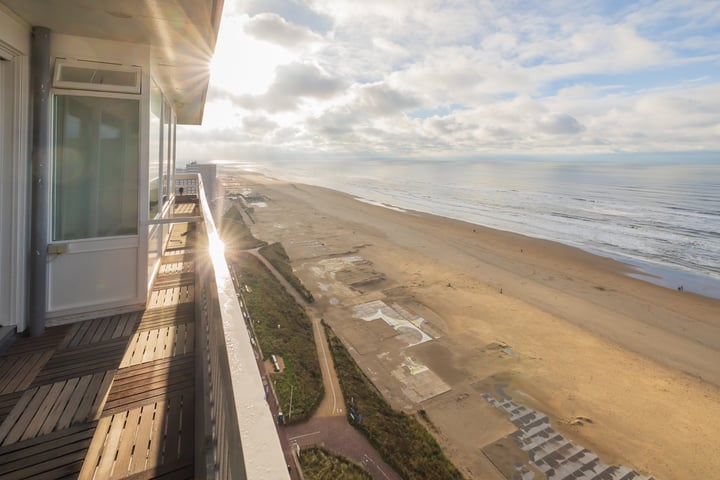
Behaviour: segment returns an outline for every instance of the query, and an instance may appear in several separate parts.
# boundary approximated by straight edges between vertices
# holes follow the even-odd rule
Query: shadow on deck
[[[194,256],[187,224],[175,224],[172,230],[170,240],[145,311],[127,313],[50,328],[40,337],[19,339],[0,358],[0,479],[55,478],[107,479],[114,478],[148,479],[153,478],[181,479],[194,477],[195,370],[194,349],[195,327]]]

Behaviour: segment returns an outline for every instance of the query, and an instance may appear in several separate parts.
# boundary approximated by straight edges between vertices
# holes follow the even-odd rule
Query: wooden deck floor
[[[193,251],[189,244],[186,225],[178,224],[172,230],[168,251],[164,257],[146,310],[50,328],[41,337],[19,339],[0,359],[0,479],[54,478],[106,479],[117,478],[147,479],[154,478],[181,479],[194,477],[194,274]]]

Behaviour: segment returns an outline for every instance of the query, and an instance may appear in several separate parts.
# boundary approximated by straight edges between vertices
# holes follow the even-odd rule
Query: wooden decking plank
[[[12,367],[15,373],[12,377],[8,376],[8,381],[4,386],[1,393],[9,393],[13,391],[23,390],[32,384],[52,356],[54,352],[53,350],[44,350],[44,351],[23,355],[18,358],[18,362]]]
[[[160,328],[165,326],[174,325],[185,323],[194,323],[194,312],[190,313],[184,314],[168,314],[164,317],[154,317],[143,321],[137,330],[147,330],[155,328]],[[191,302],[184,305],[193,305]]]
[[[182,404],[181,429],[179,433],[180,441],[180,458],[187,458],[193,455],[194,449],[194,414],[195,416],[193,397],[192,393],[182,396]]]
[[[70,343],[81,327],[83,323],[75,323],[71,325],[71,326],[67,334],[63,337],[62,341],[58,344],[57,349],[64,349],[68,347]]]
[[[135,331],[137,324],[139,320],[140,316],[139,314],[134,314],[131,320],[130,318],[126,323],[125,331],[123,336],[128,336],[132,335]]]
[[[193,369],[193,355],[180,355],[174,357],[156,360],[136,365],[118,370],[114,382],[114,389],[123,384],[134,381],[136,377],[140,377],[149,374],[156,374],[164,376],[172,375],[175,372],[188,368]]]
[[[110,383],[105,381],[109,373],[111,379],[114,372],[94,373],[83,397],[73,417],[71,424],[74,424],[82,422],[94,417],[96,412],[93,411],[93,406],[96,402],[96,397],[100,396],[104,398],[105,393],[100,390],[103,385],[107,385],[108,388]]]
[[[184,354],[189,354],[194,352],[195,331],[194,324],[184,324],[184,334],[182,346],[182,351],[175,352],[175,355]]]
[[[4,440],[12,428],[29,405],[34,396],[36,389],[31,389],[25,391],[0,425],[0,442],[4,441]]]
[[[192,371],[177,372],[172,378],[167,377],[155,376],[146,379],[142,382],[139,381],[119,387],[113,389],[112,396],[108,399],[107,404],[112,405],[118,400],[122,398],[128,398],[134,396],[142,395],[144,391],[149,393],[166,388],[172,388],[177,385],[181,386],[192,382],[194,376]]]
[[[117,338],[123,336],[123,332],[124,332],[127,319],[127,315],[119,315],[113,325],[113,330],[111,338]]]
[[[35,413],[25,431],[20,438],[21,441],[37,436],[37,435],[40,430],[61,393],[66,382],[57,382],[59,383],[52,384],[46,396],[38,407]]]
[[[189,261],[193,261],[193,256],[190,250],[186,249],[174,249],[171,251],[169,251],[162,257],[161,264]]]
[[[170,273],[160,274],[153,285],[153,289],[157,290],[174,286],[195,284],[195,275],[192,271],[187,273]]]
[[[132,313],[128,313],[121,315],[116,325],[115,331],[112,336],[112,338],[124,337],[128,337],[134,333],[139,320],[141,317],[141,312],[134,312]]]
[[[133,366],[119,371],[114,381],[111,396],[118,392],[153,382],[161,381],[167,383],[176,383],[179,376],[186,373],[193,374],[193,364],[191,355],[183,355],[166,359],[162,359]],[[177,361],[171,361],[177,359]]]
[[[104,410],[104,414],[114,413],[148,403],[160,401],[173,397],[184,394],[192,390],[192,382],[184,384],[175,384],[169,385],[163,388],[154,389],[142,394],[131,395],[119,398],[112,402],[108,401]]]
[[[86,375],[80,378],[68,402],[68,407],[62,413],[57,423],[56,429],[60,429],[67,428],[71,423],[76,411],[77,406],[81,402],[83,397],[92,378],[92,375]]]
[[[97,393],[91,409],[91,415],[94,420],[96,420],[100,417],[112,383],[115,375],[115,370],[105,372],[105,374]]]
[[[120,368],[125,368],[142,362],[143,355],[148,345],[149,339],[149,331],[138,331],[131,339],[128,344],[127,349],[120,364]]]
[[[80,448],[71,450],[62,456],[53,458],[43,462],[37,462],[26,467],[19,471],[13,472],[7,476],[0,476],[0,479],[4,478],[23,479],[32,479],[36,480],[45,479],[56,479],[78,469],[85,455],[86,448]]]
[[[162,453],[165,441],[165,427],[167,420],[167,401],[156,402],[155,416],[151,433],[149,445],[147,451],[147,465],[146,469],[155,469],[162,464]]]
[[[78,478],[78,473],[83,463],[84,458],[80,457],[77,461],[63,464],[63,465],[43,473],[26,477],[29,480],[74,480]]]
[[[172,357],[173,346],[175,342],[176,334],[176,328],[173,326],[167,326],[160,329],[160,343],[158,346],[157,359],[163,359],[167,358]]]
[[[90,329],[91,323],[90,321],[86,321],[81,323],[78,329],[73,333],[72,338],[68,344],[66,348],[70,348],[77,347],[80,343],[87,332]]]
[[[14,407],[17,402],[23,394],[24,390],[1,395],[0,396],[0,425],[2,424],[7,416]]]
[[[111,334],[106,334],[107,330],[110,326],[110,324],[112,317],[107,317],[100,320],[95,320],[96,325],[97,323],[95,335],[91,338],[89,343],[96,343],[101,341],[107,339],[111,338]]]
[[[40,405],[43,401],[50,390],[51,385],[44,385],[39,387],[27,390],[26,393],[32,396],[32,398],[23,412],[18,418],[5,437],[2,444],[5,445],[17,442],[25,431]]]
[[[144,392],[146,393],[148,397],[164,390],[170,391],[174,391],[178,388],[182,389],[185,386],[192,383],[193,377],[192,373],[184,373],[181,378],[171,380],[171,382],[163,378],[157,378],[149,380],[144,386],[140,381],[135,383],[122,389],[117,389],[113,391],[113,396],[109,398],[106,404],[106,408],[114,408],[121,404],[141,400]]]
[[[105,371],[117,368],[125,351],[127,339],[121,338],[97,344],[86,345],[73,349],[55,352],[54,356],[48,361],[45,367],[36,377],[32,385],[38,385]]]
[[[132,475],[127,477],[126,480],[149,480],[153,479],[158,480],[190,480],[194,478],[194,464],[186,461],[171,464],[167,464]]]
[[[99,419],[90,444],[87,451],[84,462],[81,469],[79,479],[92,479],[102,454],[106,439],[109,434],[110,428],[115,416],[107,416]]]
[[[39,433],[43,435],[48,434],[55,429],[62,413],[65,409],[72,394],[77,386],[80,379],[78,378],[74,378],[66,381],[63,389],[61,393],[58,397],[41,428]]]
[[[177,303],[183,303],[194,302],[195,289],[194,284],[189,285],[184,285],[180,287],[180,297]]]
[[[167,464],[175,462],[180,459],[178,446],[180,442],[178,433],[182,415],[181,406],[181,400],[178,396],[168,399],[167,406],[167,410],[165,426],[164,430],[165,438],[162,463]]]
[[[132,454],[135,448],[135,442],[139,425],[141,411],[140,407],[129,410],[124,428],[122,432],[122,438],[117,447],[117,455],[114,468],[112,470],[112,474],[99,476],[99,478],[122,478],[128,474],[129,465],[132,458]],[[100,470],[97,475],[100,475]]]
[[[54,434],[12,444],[12,450],[0,448],[0,478],[26,478],[30,473],[28,469],[37,464],[44,464],[47,469],[47,462],[60,457],[65,459],[66,463],[74,463],[77,451],[82,455],[78,458],[83,458],[92,439],[95,424],[89,425],[83,425],[81,429],[70,429],[58,432]],[[55,478],[61,472],[54,470]]]
[[[20,355],[15,355],[8,357],[0,358],[0,394],[9,393],[13,392],[15,388],[16,377],[20,375],[17,366],[22,364],[21,363],[26,356]]]
[[[18,337],[9,350],[0,355],[0,358],[11,355],[15,355],[27,353],[34,353],[42,350],[51,349],[55,349],[72,326],[70,325],[62,325],[64,326],[50,327],[42,335],[35,337]]]
[[[159,345],[160,339],[160,329],[147,330],[147,344],[140,361],[140,363],[144,363],[155,359],[156,351]]]
[[[100,453],[99,462],[96,460],[97,469],[93,469],[94,473],[94,478],[103,479],[110,479],[120,445],[121,438],[124,437],[129,412],[121,412],[117,415],[113,416],[108,430],[106,434],[96,435],[93,439],[93,445],[96,441],[100,441],[102,446]],[[93,458],[86,457],[86,463]],[[82,477],[83,478],[93,478],[92,476]]]
[[[156,421],[156,409],[158,402],[155,402],[141,406],[141,415],[139,424],[132,458],[127,473],[132,474],[145,470],[147,462],[156,462],[156,459],[149,459],[148,456],[149,445],[152,437],[153,427]]]
[[[89,320],[84,322],[89,326],[85,331],[82,337],[74,347],[79,347],[85,345],[93,343],[92,339],[97,332],[100,322],[95,320]]]
[[[16,456],[22,456],[27,452],[28,455],[37,455],[51,448],[58,447],[64,443],[67,436],[74,438],[74,435],[84,435],[82,432],[89,436],[93,436],[97,422],[87,423],[56,431],[46,435],[40,436],[34,438],[0,447],[0,465],[4,461],[12,460]]]

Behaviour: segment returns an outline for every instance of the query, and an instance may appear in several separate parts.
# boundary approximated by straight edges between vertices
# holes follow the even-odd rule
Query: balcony
[[[168,242],[152,285],[145,310],[114,315],[48,328],[41,337],[18,339],[0,358],[0,478],[80,478],[85,479],[136,478],[289,478],[281,446],[267,402],[238,297],[223,254],[222,245],[214,225],[199,176],[193,175],[199,185],[196,202],[190,196],[176,202],[173,218],[163,220],[171,226]]]

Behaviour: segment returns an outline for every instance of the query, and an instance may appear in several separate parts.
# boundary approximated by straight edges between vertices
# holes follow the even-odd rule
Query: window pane
[[[170,177],[171,136],[171,131],[170,131],[172,111],[171,108],[166,101],[164,104],[163,124],[164,140],[165,143],[163,155],[163,179],[162,183],[163,187],[163,202],[168,199],[172,191],[169,187]]]
[[[162,127],[161,123],[162,103],[162,95],[158,87],[153,83],[151,89],[151,97],[149,143],[149,218],[152,219],[159,213],[160,203],[160,178],[161,168],[160,164],[162,151]]]
[[[139,104],[138,100],[59,95],[55,99],[55,112],[53,190],[53,240],[64,240],[137,234],[138,214],[139,124]]]

